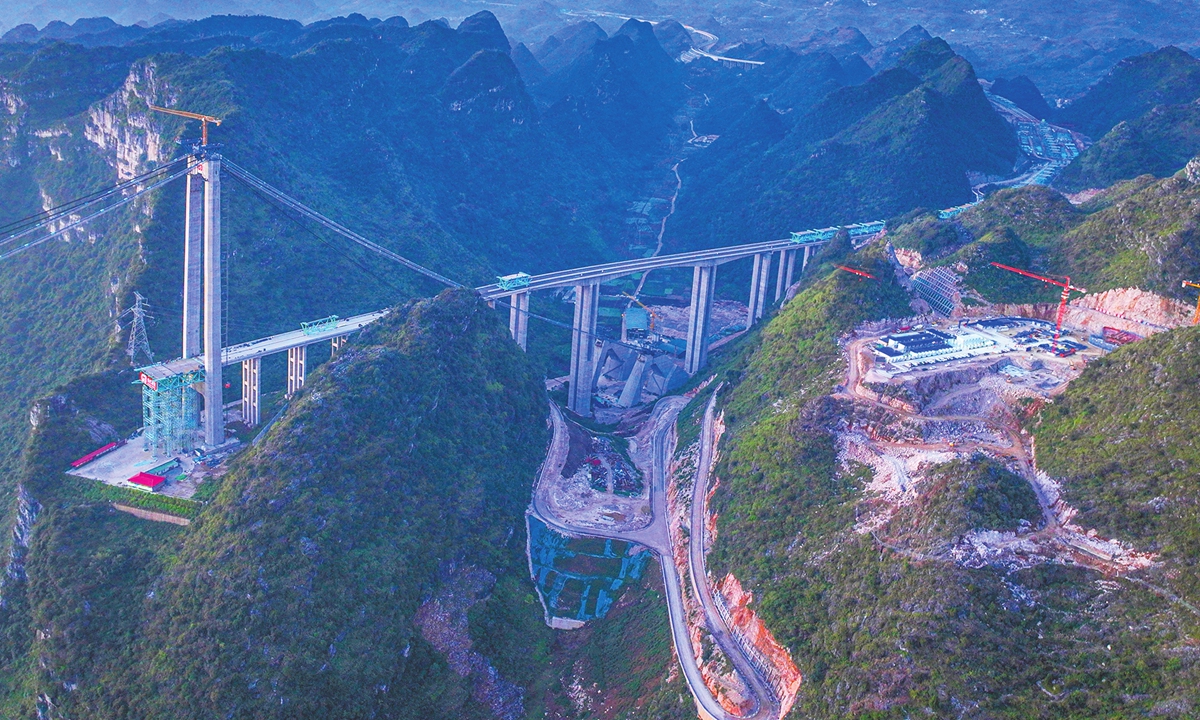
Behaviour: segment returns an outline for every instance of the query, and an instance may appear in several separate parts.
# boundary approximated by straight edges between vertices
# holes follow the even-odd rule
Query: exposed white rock
[[[84,134],[86,139],[111,155],[109,160],[116,169],[120,180],[127,180],[145,172],[150,167],[169,158],[162,136],[156,127],[147,108],[147,104],[161,104],[169,102],[170,90],[158,76],[154,62],[146,61],[134,65],[121,88],[89,109]]]

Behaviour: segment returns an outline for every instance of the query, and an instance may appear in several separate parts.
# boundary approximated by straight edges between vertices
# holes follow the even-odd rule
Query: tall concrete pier
[[[242,361],[242,410],[243,422],[250,427],[256,427],[260,421],[260,411],[261,389],[260,380],[261,358],[253,358]]]
[[[223,388],[221,354],[222,339],[221,256],[221,216],[220,155],[208,155],[201,165],[204,187],[204,310],[203,347],[205,379],[204,434],[206,444],[212,448],[224,443]]]
[[[529,292],[521,292],[510,296],[510,318],[509,322],[510,332],[513,338],[522,350],[527,350],[527,340],[529,312]]]
[[[570,367],[568,406],[570,410],[584,417],[591,415],[593,341],[597,325],[599,298],[599,283],[588,283],[575,286],[576,297],[572,337],[571,368]]]
[[[685,363],[685,370],[689,375],[694,374],[706,364],[711,311],[715,290],[715,265],[694,266]]]
[[[765,308],[767,291],[769,287],[771,260],[772,253],[757,253],[753,257],[753,269],[749,302],[747,327],[751,326],[763,317]]]

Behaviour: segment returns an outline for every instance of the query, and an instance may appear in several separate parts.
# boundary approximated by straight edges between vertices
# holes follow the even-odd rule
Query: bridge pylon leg
[[[288,349],[287,368],[287,389],[286,393],[289,398],[303,388],[305,383],[306,359],[306,345]]]
[[[522,350],[527,350],[527,344],[529,301],[529,292],[520,292],[509,296],[510,302],[510,332],[513,338]]]
[[[599,283],[589,283],[575,286],[576,295],[574,319],[572,333],[572,348],[568,408],[577,414],[587,417],[591,415],[592,375],[592,355],[598,314],[599,294]]]
[[[219,155],[210,155],[201,165],[204,184],[204,247],[203,256],[204,278],[204,309],[203,347],[205,379],[204,436],[206,445],[213,448],[225,442],[221,349],[222,340],[221,196],[220,173],[221,160]]]
[[[205,205],[204,198],[205,181],[198,166],[186,176],[184,248],[183,319],[182,348],[181,358],[192,358],[202,354],[202,322],[204,307],[203,280],[204,273],[203,258]]]
[[[242,412],[243,422],[249,427],[256,427],[260,422],[260,400],[261,396],[260,377],[261,358],[252,358],[241,362],[242,376]]]
[[[715,290],[715,266],[695,266],[693,272],[693,279],[685,360],[685,371],[689,374],[695,374],[706,364],[711,311]]]

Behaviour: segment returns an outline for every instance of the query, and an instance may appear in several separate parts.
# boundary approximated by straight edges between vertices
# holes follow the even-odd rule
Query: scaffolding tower
[[[195,432],[199,426],[198,395],[193,385],[204,380],[204,371],[195,358],[151,365],[140,369],[138,382],[142,383],[143,417],[143,448],[156,454],[171,455],[192,450],[195,444]]]

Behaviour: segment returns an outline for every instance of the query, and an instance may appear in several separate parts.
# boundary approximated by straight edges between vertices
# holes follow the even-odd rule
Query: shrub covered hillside
[[[149,103],[217,115],[225,120],[211,137],[225,157],[305,203],[397,252],[469,285],[519,269],[533,272],[614,257],[620,229],[611,219],[626,208],[634,161],[595,133],[571,133],[543,120],[508,54],[509,43],[495,18],[484,11],[453,29],[432,21],[412,28],[397,23],[362,26],[342,17],[288,42],[277,42],[295,23],[227,16],[160,29],[153,43],[93,48],[70,44],[0,44],[0,226],[95,192],[184,154],[199,133],[196,123],[148,111]],[[144,202],[6,261],[0,280],[0,326],[20,340],[0,356],[0,434],[17,441],[0,445],[0,470],[11,470],[23,442],[23,413],[40,393],[73,377],[110,367],[106,350],[126,337],[115,336],[113,319],[132,304],[134,290],[147,296],[157,320],[147,328],[158,358],[179,353],[182,282],[184,187],[180,179]],[[231,344],[295,328],[300,322],[334,314],[348,317],[437,291],[412,273],[310,223],[301,223],[229,176],[223,184],[224,270],[228,277],[226,343]],[[0,478],[0,499],[12,488]]]
[[[930,468],[915,497],[878,531],[889,547],[854,527],[875,497],[866,492],[870,468],[838,463],[834,433],[851,409],[829,396],[846,369],[834,340],[861,319],[905,315],[904,296],[867,252],[846,262],[880,270],[878,283],[859,283],[842,273],[817,277],[762,330],[760,340],[721,368],[723,403],[728,425],[717,470],[717,536],[709,563],[715,576],[732,571],[755,596],[755,607],[773,634],[788,647],[804,676],[791,718],[856,718],[961,717],[998,718],[1191,717],[1200,670],[1194,647],[1198,619],[1173,594],[1196,606],[1194,566],[1185,560],[1163,567],[1160,575],[1113,580],[1085,568],[1053,564],[972,567],[954,562],[946,551],[973,530],[1005,531],[1040,522],[1041,512],[1027,482],[981,454]],[[1087,372],[1047,413],[1038,434],[1038,458],[1079,486],[1067,493],[1090,524],[1171,558],[1195,555],[1193,493],[1185,407],[1195,403],[1194,331],[1184,330],[1120,351]],[[1128,447],[1128,460],[1113,456],[1116,438]],[[1131,392],[1144,396],[1135,401],[1120,399]]]
[[[1196,441],[1196,417],[1200,400],[1196,382],[1200,375],[1200,328],[1180,328],[1125,347],[1096,362],[1042,413],[1035,428],[1039,464],[1054,476],[1064,478],[1065,500],[1079,510],[1078,523],[1160,554],[1164,564],[1153,572],[1153,581],[1200,606],[1200,489],[1195,481],[1200,470],[1200,450]],[[1179,606],[1184,626],[1197,630],[1200,619]],[[1169,619],[1171,606],[1163,605],[1155,619],[1175,623]],[[1169,654],[1165,645],[1157,651]]]
[[[911,213],[896,219],[889,227],[889,236],[897,246],[921,251],[926,265],[966,265],[963,282],[991,302],[1052,302],[1058,297],[1055,289],[988,265],[994,261],[1039,272],[1070,276],[1073,282],[1095,293],[1116,288],[1134,287],[1193,303],[1195,296],[1191,289],[1180,288],[1180,280],[1200,276],[1200,159],[1193,159],[1181,171],[1162,179],[1146,176],[1114,185],[1078,207],[1051,188],[1031,187],[998,191],[948,224],[937,221],[929,214]]]
[[[773,104],[746,108],[750,113],[713,143],[711,151],[680,167],[687,176],[667,238],[673,242],[708,246],[781,237],[794,230],[863,221],[910,211],[916,207],[950,207],[972,199],[966,171],[1001,174],[1010,172],[1018,155],[1015,134],[990,106],[969,63],[940,38],[919,43],[900,58],[898,67],[881,72],[860,85],[848,85],[790,107]]]
[[[513,718],[538,711],[547,682],[551,636],[525,575],[523,507],[546,442],[545,396],[539,375],[486,306],[465,292],[449,291],[377,322],[320,372],[263,442],[234,462],[216,497],[187,528],[154,525],[54,490],[55,480],[29,488],[45,502],[26,557],[27,583],[12,585],[18,603],[4,615],[9,716],[29,716],[53,701],[55,717],[330,717],[460,718],[491,717],[502,707]],[[62,466],[51,462],[40,471],[51,474]]]

